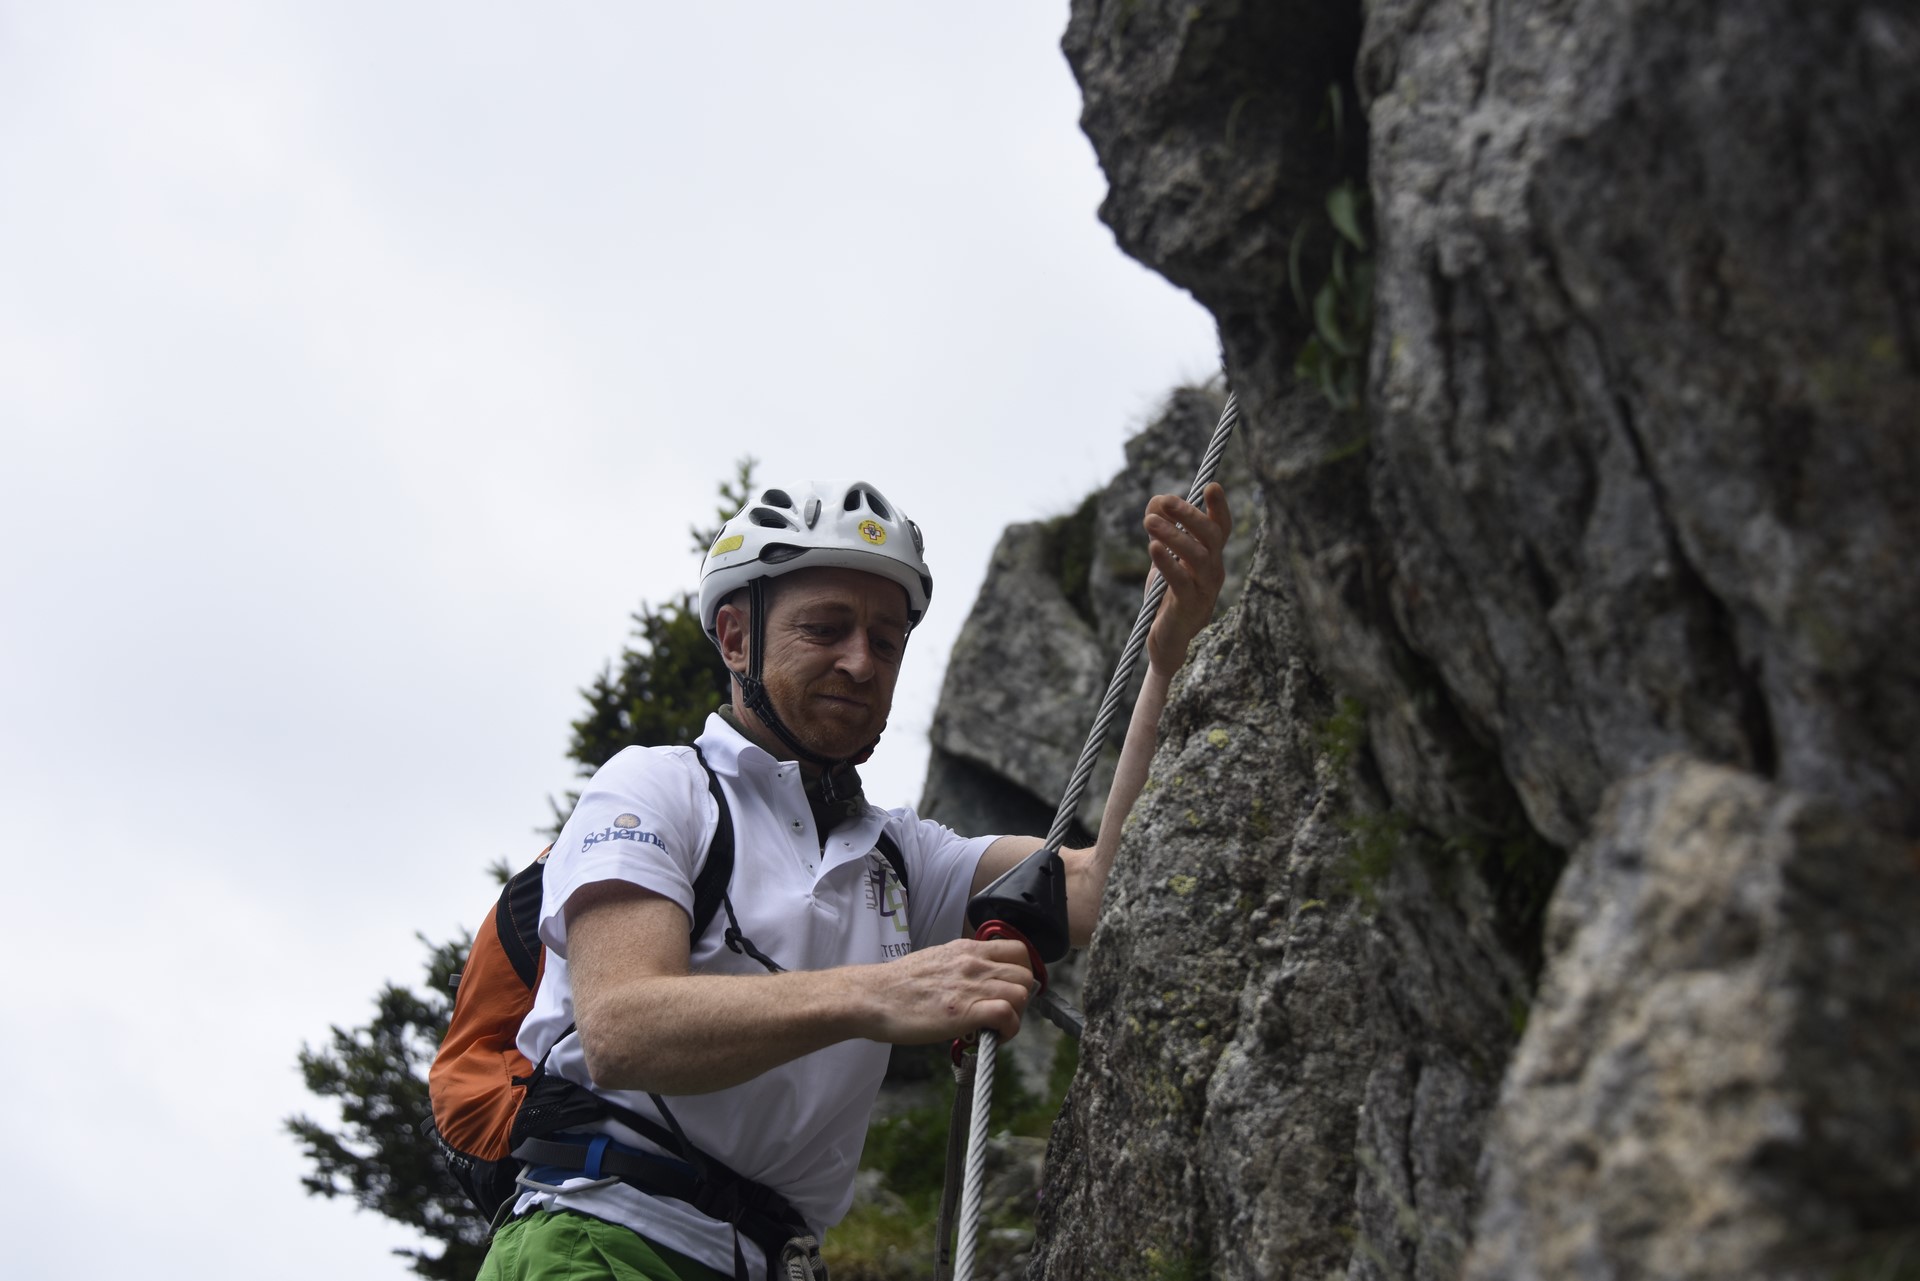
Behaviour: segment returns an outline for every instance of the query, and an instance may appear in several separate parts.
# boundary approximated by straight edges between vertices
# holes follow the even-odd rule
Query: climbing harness
[[[1043,846],[971,899],[966,914],[976,938],[1014,938],[1027,944],[1040,988],[1032,1004],[1070,1035],[1078,1037],[1083,1020],[1077,1011],[1048,992],[1045,964],[1060,961],[1070,949],[1065,898],[1065,869],[1060,853],[1166,591],[1166,580],[1155,574]],[[953,1052],[958,1077],[970,1077],[957,1091],[938,1235],[935,1281],[947,1281],[948,1243],[952,1236],[951,1207],[957,1152],[954,1142],[964,1123],[968,1136],[952,1281],[971,1281],[981,1206],[987,1126],[996,1062],[996,1034],[983,1028],[974,1055],[965,1056],[963,1042],[955,1041]],[[1237,395],[1230,393],[1189,493],[1188,502],[1198,506],[1217,469],[1238,418]]]

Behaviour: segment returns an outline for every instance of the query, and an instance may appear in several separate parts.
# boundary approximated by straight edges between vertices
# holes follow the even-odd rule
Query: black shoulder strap
[[[690,949],[705,932],[719,908],[731,879],[735,853],[733,827],[729,806],[717,777],[696,745],[693,749],[707,779],[709,791],[718,806],[718,821],[704,863],[693,884],[694,897],[690,941]]]
[[[876,842],[879,852],[887,859],[904,890],[910,890],[906,862],[902,852],[890,836],[883,829]]]
[[[503,888],[495,909],[495,929],[500,946],[522,982],[531,990],[537,981],[541,947],[538,935],[538,920],[541,907],[544,865],[550,844],[532,863],[508,880]]]
[[[531,989],[537,981],[541,946],[537,931],[542,899],[544,866],[551,844],[533,862],[506,882],[496,906],[495,925],[500,945],[522,982]],[[718,807],[718,823],[704,863],[693,884],[694,898],[690,946],[698,941],[718,911],[731,877],[734,859],[733,828],[729,806],[717,778],[696,746],[693,751],[708,779],[708,788]]]

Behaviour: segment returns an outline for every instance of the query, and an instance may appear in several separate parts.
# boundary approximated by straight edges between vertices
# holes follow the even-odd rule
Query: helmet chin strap
[[[752,635],[748,673],[732,672],[741,690],[743,703],[798,759],[821,768],[821,801],[830,805],[839,800],[834,785],[833,774],[846,766],[866,761],[878,743],[878,737],[855,756],[840,758],[825,757],[800,743],[775,710],[762,678],[765,635],[766,601],[763,579],[755,579],[748,585]]]

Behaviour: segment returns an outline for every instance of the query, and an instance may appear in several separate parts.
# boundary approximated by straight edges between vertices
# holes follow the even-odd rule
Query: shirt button
[[[802,830],[803,826],[802,822],[797,819],[792,821],[792,826],[794,830],[798,831]]]

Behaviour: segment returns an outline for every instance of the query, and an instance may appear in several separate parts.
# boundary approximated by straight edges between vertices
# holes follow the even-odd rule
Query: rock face
[[[1799,1277],[1907,1275],[1920,1263],[1920,975],[1912,941],[1920,824],[1920,502],[1920,152],[1905,135],[1920,112],[1920,18],[1908,4],[1648,0],[1376,0],[1369,4],[1076,0],[1064,44],[1111,190],[1102,212],[1126,250],[1193,292],[1218,317],[1266,531],[1240,606],[1200,644],[1173,702],[1088,964],[1082,1068],[1050,1151],[1034,1277]],[[1014,643],[1028,609],[1002,604],[980,654],[949,674],[955,701],[1040,661],[1098,687],[1096,645]],[[1055,762],[986,759],[995,723],[1038,727],[1037,705],[1022,696],[976,712],[942,708],[935,751],[1025,783]],[[1010,542],[1007,581],[1036,557]]]
[[[1149,567],[1140,520],[1155,493],[1187,493],[1225,403],[1218,389],[1192,388],[1174,391],[1153,423],[1128,441],[1123,471],[1066,517],[1009,527],[996,548],[984,584],[951,653],[931,731],[929,771],[917,812],[964,832],[1047,834],[1116,664],[1139,613]],[[1059,1033],[1037,1018],[1009,1048],[1028,1088],[1043,1092],[1059,1045]],[[1079,822],[1068,843],[1083,844],[1098,827],[1128,719],[1121,715],[1079,807]],[[1229,542],[1223,602],[1237,599],[1254,543],[1256,521],[1242,518]],[[1244,451],[1228,451],[1217,477],[1239,496],[1251,486]],[[1069,1001],[1080,999],[1078,957],[1070,957],[1049,975]]]
[[[1913,430],[1920,287],[1920,156],[1898,140],[1920,99],[1920,33],[1910,7],[1745,2],[1675,6],[1640,1],[1525,6],[1494,20],[1492,8],[1384,4],[1375,10],[1361,55],[1381,242],[1374,372],[1380,451],[1396,503],[1384,512],[1408,582],[1397,600],[1411,643],[1432,657],[1469,713],[1494,736],[1535,822],[1562,841],[1584,832],[1603,785],[1674,749],[1736,763],[1845,803],[1890,829],[1920,828],[1920,652],[1898,639],[1920,621],[1920,579],[1902,569],[1920,542],[1920,441]]]
[[[1873,1255],[1875,1230],[1913,1225],[1920,1210],[1920,1168],[1912,1147],[1920,1131],[1920,932],[1920,870],[1913,848],[1800,794],[1735,770],[1674,756],[1621,784],[1604,802],[1592,836],[1556,896],[1548,926],[1549,965],[1490,1140],[1488,1198],[1469,1277],[1618,1275],[1712,1277],[1819,1276]]]
[[[1476,1124],[1492,1101],[1525,976],[1496,936],[1493,906],[1458,858],[1411,866],[1387,884],[1356,893],[1350,816],[1380,803],[1377,791],[1336,764],[1321,741],[1335,698],[1304,652],[1295,601],[1274,587],[1275,566],[1257,562],[1239,608],[1198,644],[1163,722],[1163,744],[1115,873],[1083,991],[1090,1022],[1068,1108],[1055,1134],[1040,1218],[1042,1276],[1148,1275],[1319,1276],[1343,1269],[1360,1241],[1408,1276],[1452,1276],[1469,1241],[1471,1153],[1454,1144],[1463,1117]]]
[[[1158,492],[1186,493],[1224,405],[1224,394],[1207,388],[1175,391],[1155,421],[1127,443],[1127,466],[1106,488],[1090,496],[1074,512],[1052,521],[1010,526],[995,549],[985,582],[949,658],[930,735],[932,751],[919,811],[961,831],[1046,834],[1119,656],[1140,610],[1149,565],[1140,523],[1148,500]],[[1109,752],[1080,806],[1081,837],[1097,828],[1126,721],[1122,717]],[[1228,549],[1227,603],[1237,597],[1253,544],[1254,520],[1241,520]],[[1218,477],[1239,495],[1249,487],[1244,452],[1229,452]]]

